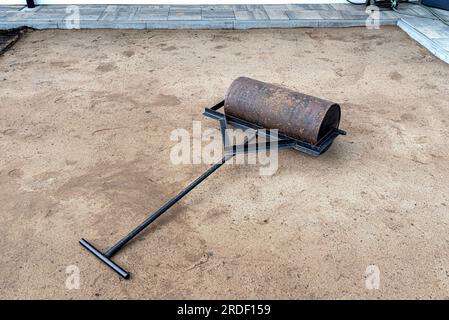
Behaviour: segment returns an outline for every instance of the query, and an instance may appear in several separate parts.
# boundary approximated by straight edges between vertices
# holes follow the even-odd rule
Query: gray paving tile
[[[99,18],[99,20],[110,21],[126,21],[132,19],[138,9],[138,6],[126,6],[112,5],[108,5],[102,14]]]
[[[411,6],[413,7],[405,8],[405,9],[400,7],[396,10],[398,10],[397,12],[403,15],[408,16],[406,15],[413,17],[413,16],[426,17],[432,17],[432,15],[430,12],[423,8],[416,6]]]
[[[28,25],[26,26],[36,29],[44,30],[47,29],[57,29],[58,27],[58,23],[54,21],[46,22],[36,22],[38,21],[31,23]]]
[[[356,20],[358,19],[365,20],[368,18],[368,14],[364,11],[347,11],[340,10],[336,11],[339,12],[342,16],[344,18],[350,20]]]
[[[7,18],[9,21],[18,20],[25,20],[34,15],[34,13],[32,12],[7,12],[6,14]]]
[[[430,19],[411,17],[409,17],[405,16],[400,18],[402,19],[416,28],[439,28],[445,25],[440,22],[441,21]]]
[[[248,9],[246,5],[232,5],[233,10],[236,11],[247,11]]]
[[[411,9],[419,15],[429,17],[433,17],[433,14],[428,10],[424,7],[418,6],[415,5],[415,6],[411,8]]]
[[[265,4],[263,6],[266,11],[271,10],[283,10],[281,11],[290,10],[295,10],[294,4]]]
[[[204,5],[200,7],[202,8],[201,9],[218,10],[233,10],[233,6],[231,5]]]
[[[318,19],[303,19],[299,20],[260,20],[256,21],[236,20],[234,23],[234,28],[237,29],[267,28],[289,28],[312,27],[349,27],[364,26],[364,22],[357,21],[339,20],[333,20],[333,21]]]
[[[285,10],[267,9],[266,8],[266,12],[270,20],[289,20],[289,18]]]
[[[133,20],[140,21],[162,20],[166,20],[168,19],[169,9],[168,7],[164,8],[150,8],[146,6],[144,7],[139,7],[137,11],[134,16]]]
[[[100,18],[107,6],[103,5],[98,5],[92,6],[88,5],[84,6],[78,5],[80,6],[56,6],[56,8],[51,8],[54,6],[39,6],[37,11],[35,11],[33,17],[29,19],[40,19],[37,17],[54,17],[60,15],[64,19],[69,16],[71,17],[77,10],[81,20],[96,20]],[[27,13],[29,12],[23,9],[20,13]]]
[[[269,18],[265,10],[253,10],[251,11],[235,11],[235,18],[238,20],[268,20]]]
[[[400,15],[397,13],[393,11],[388,11],[384,10],[386,11],[380,11],[379,14],[381,19],[398,19]]]
[[[60,7],[60,6],[55,10],[50,10],[47,8],[41,8],[36,11],[27,11],[23,10],[16,14],[17,18],[15,19],[30,20],[40,20],[51,21],[53,20],[58,21],[72,18],[74,13],[75,13],[74,8],[78,7],[78,11],[80,20],[98,20],[105,10],[106,6],[84,7],[77,6],[73,7],[69,6]]]
[[[66,14],[64,13],[55,13],[49,14],[51,13],[43,14],[35,14],[32,12],[27,12],[11,13],[11,12],[6,15],[4,19],[7,21],[22,21],[25,23],[28,21],[32,22],[39,21],[62,21],[64,18]]]
[[[23,8],[18,11],[23,12],[33,12],[40,11],[42,7],[43,6],[36,6],[33,8],[29,8],[25,6]]]
[[[344,18],[349,20],[356,19],[366,20],[369,16],[369,14],[363,11],[350,11],[352,12],[346,11],[339,11]],[[380,11],[379,14],[379,18],[382,20],[396,20],[400,17],[399,16],[398,14],[392,11]]]
[[[201,9],[184,8],[182,9],[174,9],[170,8],[169,13],[168,20],[201,20],[202,16],[201,11]]]
[[[247,5],[248,10],[264,10],[264,6],[262,5]]]
[[[169,21],[159,22],[154,21],[146,23],[146,28],[151,29],[208,29],[212,28],[217,29],[234,29],[234,21],[230,21],[202,20],[194,20],[190,21],[184,20],[167,20]]]
[[[447,10],[445,10],[433,8],[432,10],[436,13],[444,18],[449,18],[449,11]]]
[[[427,37],[431,39],[442,39],[447,38],[449,37],[449,33],[447,32],[443,29],[437,29],[429,28],[431,29],[425,28],[419,28],[418,31],[422,33]]]
[[[0,29],[8,29],[22,27],[28,27],[38,29],[54,29],[58,28],[58,22],[54,21],[42,21],[36,20],[32,21],[31,20],[27,21],[10,21],[8,22],[0,21]]]
[[[412,8],[416,6],[416,4],[408,3],[404,3],[406,2],[402,3],[397,7],[401,9]]]
[[[447,38],[443,38],[435,39],[434,42],[436,43],[445,50],[449,52],[449,37]]]
[[[192,10],[197,9],[201,10],[203,8],[208,7],[204,5],[169,5],[171,11],[172,10]]]
[[[79,10],[79,15],[81,20],[96,20],[100,18],[104,11],[104,8],[97,8],[95,9],[84,9]],[[62,13],[62,17],[72,16],[74,12],[69,9],[68,10],[68,11]],[[35,16],[39,16],[43,14],[39,12]]]
[[[357,5],[347,4],[342,3],[340,4],[330,4],[330,6],[337,10],[342,11],[362,11],[364,12],[366,8],[366,6],[360,5],[361,6]]]
[[[80,15],[80,20],[83,21],[83,20],[90,21],[97,21],[99,19],[100,15],[98,14],[82,14],[84,15]],[[63,19],[65,20],[69,20],[70,19],[70,15],[65,15]]]
[[[16,28],[24,26],[23,22],[9,21],[4,20],[0,20],[0,30],[4,30]]]
[[[280,26],[279,24],[273,24],[272,21],[268,20],[237,20],[235,21],[234,22],[234,29],[244,29],[242,30],[248,29],[263,28],[267,28],[270,26],[274,28],[284,27],[284,25]],[[290,20],[286,20],[287,22]]]
[[[68,4],[66,5],[42,5],[36,6],[36,8],[40,9],[38,10],[43,12],[48,11],[62,11],[66,10],[67,7],[71,6],[75,6],[79,8],[81,10],[98,10],[103,9],[103,10],[108,6],[106,5],[91,5],[87,4],[79,5],[74,5]]]
[[[99,28],[123,29],[145,29],[146,27],[146,22],[142,21],[136,22],[138,21],[121,21],[117,23],[118,22],[108,21],[99,21]]]
[[[24,7],[22,6],[4,6],[0,5],[0,14],[10,12],[17,12]]]
[[[323,19],[318,11],[309,11],[291,10],[287,10],[286,13],[290,19],[294,20],[305,19],[317,19],[315,20]]]
[[[36,14],[31,18],[30,19],[49,18],[54,19],[58,21],[60,17],[64,20],[69,20],[73,19],[74,15],[73,11],[68,10],[67,12],[55,13],[53,13],[49,12],[44,14],[40,13]],[[98,9],[90,9],[80,10],[79,15],[79,20],[91,20],[95,21],[99,19],[103,13],[104,9],[96,8]]]
[[[139,5],[139,10],[162,10],[164,9],[168,11],[170,7],[170,5]]]
[[[169,6],[138,6],[138,8],[136,14],[140,13],[143,14],[150,14],[154,12],[169,12],[170,8]]]
[[[336,10],[329,4],[292,4],[293,10],[332,10]]]
[[[344,19],[338,20],[323,20],[321,19],[317,21],[316,26],[317,27],[325,27],[329,28],[338,27],[348,27],[365,26],[364,20],[362,23],[360,20],[348,20]]]
[[[35,8],[31,9],[24,7],[21,11],[25,12],[28,11],[36,11],[40,13],[59,12],[64,12],[69,8],[77,8],[81,11],[103,11],[109,6],[107,5],[94,5],[96,6],[90,5],[66,5],[62,6],[56,5],[45,5],[41,6],[36,6]]]
[[[65,12],[68,6],[68,5],[43,5],[39,6],[35,6],[37,7],[31,9],[31,11],[35,11],[37,10],[43,13],[54,12]],[[26,7],[21,11],[25,12],[30,10],[30,8],[26,8]],[[79,8],[82,6],[75,6]],[[83,8],[85,8],[84,5]]]
[[[221,9],[210,8],[206,9],[202,9],[201,11],[202,19],[205,20],[223,20],[230,19],[234,20],[235,19],[234,10],[230,9]]]
[[[321,11],[317,11],[320,17],[324,20],[331,20],[344,19],[343,15],[339,11],[335,10],[319,10]]]

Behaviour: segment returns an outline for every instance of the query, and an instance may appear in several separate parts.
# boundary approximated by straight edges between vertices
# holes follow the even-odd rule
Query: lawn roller
[[[222,158],[134,229],[105,252],[102,252],[82,238],[79,243],[126,280],[130,274],[110,259],[124,246],[210,175],[237,154],[254,152],[271,149],[271,144],[268,139],[263,143],[250,144],[250,140],[246,137],[243,144],[228,146],[226,132],[228,125],[244,130],[254,130],[256,138],[260,136],[275,139],[275,147],[279,149],[292,148],[312,156],[317,156],[328,150],[335,138],[340,135],[346,135],[345,131],[339,129],[341,110],[338,104],[279,86],[244,77],[240,77],[233,81],[226,94],[225,99],[214,106],[205,110],[204,115],[219,121],[224,147],[224,154]],[[224,113],[217,111],[223,107]]]

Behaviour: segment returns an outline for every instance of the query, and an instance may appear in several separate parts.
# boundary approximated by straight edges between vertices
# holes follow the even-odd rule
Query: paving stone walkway
[[[366,26],[368,15],[365,11],[366,7],[347,4],[281,4],[277,5],[90,5],[68,6],[57,5],[39,6],[32,9],[22,6],[0,6],[0,29],[10,29],[24,26],[38,29],[57,28],[65,29],[76,28],[108,28],[131,29],[237,29],[270,28],[319,27],[339,27]],[[379,25],[398,25],[413,38],[424,46],[441,59],[449,63],[449,26],[437,20],[432,20],[432,15],[422,7],[410,4],[399,4],[399,13],[389,10],[383,10],[379,12]],[[449,21],[449,11],[436,10],[443,17]]]
[[[31,9],[21,6],[0,6],[0,28],[10,28],[24,25],[35,28],[73,28],[73,10],[79,8],[79,28],[149,28],[156,29],[201,28],[245,29],[250,28],[294,27],[302,27],[365,26],[365,22],[368,16],[364,6],[355,6],[348,4],[286,4],[284,5],[146,5],[82,5],[74,7],[55,5],[41,6]],[[380,15],[380,24],[396,25],[399,17],[397,13],[390,11],[383,11]]]

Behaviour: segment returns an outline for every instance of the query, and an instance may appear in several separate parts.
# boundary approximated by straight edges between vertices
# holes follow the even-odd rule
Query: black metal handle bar
[[[128,234],[120,240],[104,253],[97,249],[84,239],[79,240],[80,244],[88,250],[122,277],[126,279],[129,278],[129,273],[114,262],[110,258],[124,246],[146,228],[160,216],[180,200],[187,194],[230,159],[235,156],[238,150],[247,148],[249,141],[246,137],[243,146],[235,146],[231,152],[224,155],[221,160],[216,163],[165,204],[159,209]]]

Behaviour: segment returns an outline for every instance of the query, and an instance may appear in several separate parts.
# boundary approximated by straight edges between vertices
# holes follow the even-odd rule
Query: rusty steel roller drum
[[[316,144],[328,133],[334,129],[338,129],[341,113],[340,106],[336,103],[298,92],[276,85],[263,82],[253,79],[245,77],[240,77],[233,81],[226,94],[224,106],[225,114],[233,116],[258,125],[267,129],[278,129],[279,132],[292,138],[297,139],[312,144]]]

